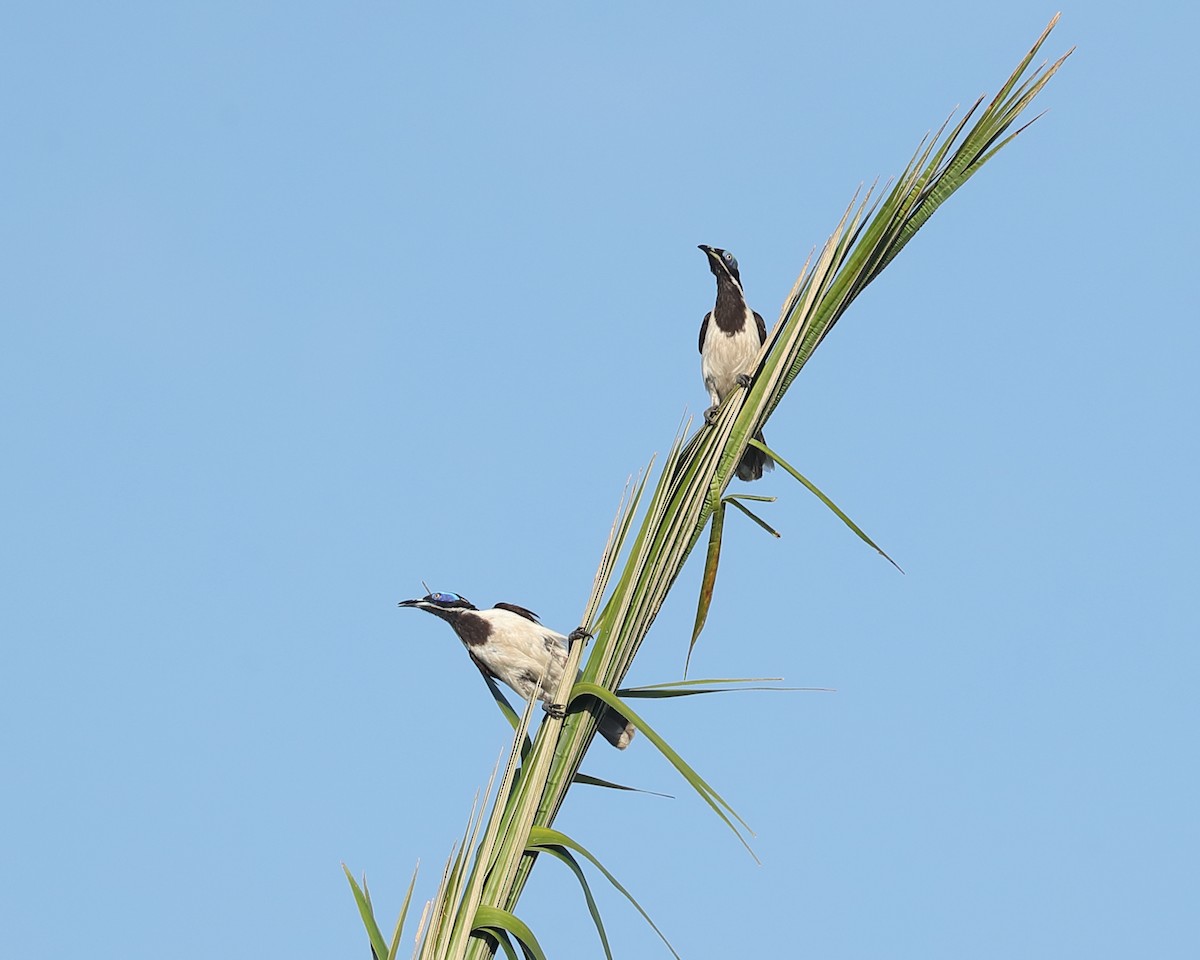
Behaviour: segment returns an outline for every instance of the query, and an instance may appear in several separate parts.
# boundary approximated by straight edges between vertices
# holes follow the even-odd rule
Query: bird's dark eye
[[[734,259],[733,255],[727,251],[724,255],[724,259],[728,262],[732,263]]]
[[[430,599],[435,602],[447,603],[454,602],[460,599],[456,594],[438,593],[430,595]]]

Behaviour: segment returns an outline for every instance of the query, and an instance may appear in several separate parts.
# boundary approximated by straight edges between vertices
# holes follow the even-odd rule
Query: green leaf
[[[628,533],[645,489],[654,462],[653,457],[634,487],[632,497],[628,496],[629,486],[628,481],[620,503],[595,575],[592,589],[582,622],[585,628],[591,628],[617,560],[624,547]]]
[[[776,453],[757,440],[751,439],[750,444],[764,451],[796,479],[806,487],[815,495],[849,527],[857,536],[874,549],[902,573],[902,568],[818,488]]]
[[[476,910],[473,930],[484,930],[495,933],[504,932],[516,938],[520,944],[526,957],[532,957],[536,960],[547,960],[534,934],[525,923],[509,912],[493,907],[481,905]]]
[[[388,960],[396,960],[398,953],[403,928],[411,900],[419,867],[419,863],[414,871],[404,898],[389,950],[387,954]]]
[[[978,102],[962,119],[948,120],[934,136],[923,138],[900,176],[886,186],[855,195],[824,246],[805,265],[764,345],[749,389],[730,392],[715,422],[690,433],[690,424],[676,437],[659,471],[643,473],[632,500],[646,494],[635,509],[622,505],[597,572],[582,624],[596,634],[572,697],[587,696],[620,710],[666,756],[741,839],[741,830],[728,806],[612,690],[621,685],[678,575],[719,509],[723,513],[736,465],[814,352],[863,290],[885,269],[935,211],[1021,129],[1022,112],[1064,61],[1030,72],[1028,67],[1045,34],[991,103]],[[575,710],[564,720],[540,724],[519,778],[505,775],[509,787],[498,791],[465,893],[457,875],[450,883],[458,899],[435,902],[421,956],[481,960],[504,948],[512,956],[510,928],[500,924],[471,935],[479,903],[513,911],[539,854],[525,850],[531,827],[549,827],[560,810],[594,736],[595,714]],[[714,684],[669,688],[688,696]],[[516,737],[512,758],[522,758],[523,734]],[[872,548],[884,552],[835,510]],[[441,949],[450,927],[455,932],[448,950]],[[574,666],[563,673],[565,685],[575,677]],[[735,502],[749,502],[749,497],[734,494]],[[442,907],[453,919],[442,923]]]
[[[611,691],[592,683],[582,681],[575,684],[572,695],[572,703],[580,697],[589,695],[597,698],[620,713],[651,741],[734,833],[756,862],[760,862],[739,828],[738,823],[753,837],[753,832],[742,818],[732,808],[690,765],[685,762],[647,722]]]
[[[601,871],[610,884],[624,896],[632,904],[678,960],[679,956],[669,941],[638,902],[629,892],[603,865],[591,852],[568,836],[560,831],[535,825],[531,828],[529,836],[529,849],[551,851],[558,848],[565,853],[567,849],[573,850],[588,859],[595,867]],[[582,873],[577,873],[581,881],[586,886]],[[589,891],[588,898],[590,904],[591,900]]]
[[[539,850],[565,863],[575,875],[583,891],[587,905],[608,960],[613,960],[610,946],[598,907],[595,901],[586,877],[578,863],[570,852],[560,846],[542,846],[527,848]]]
[[[619,689],[617,692],[619,696],[634,695],[638,692],[683,687],[695,687],[708,685],[732,683],[737,684],[782,682],[782,677],[756,677],[752,678],[726,678],[692,679],[679,680]]]
[[[481,674],[496,704],[515,731],[521,728],[521,715],[517,713],[504,693],[493,678]],[[522,751],[522,758],[527,754],[531,746],[531,741],[526,734]]]
[[[517,953],[513,946],[510,938],[506,931],[499,929],[490,929],[476,934],[486,941],[494,940],[503,951],[508,960],[518,960]]]
[[[350,884],[363,922],[366,929],[373,952],[377,958],[386,958],[389,954],[388,946],[384,938],[375,918],[366,886],[365,875],[361,888],[343,862],[343,869]]]
[[[700,634],[706,621],[715,585],[723,532],[724,512],[724,504],[719,504],[712,513],[709,543],[705,563],[693,632],[685,661],[684,676],[686,677],[691,655]]]
[[[763,502],[772,502],[777,498],[747,494],[735,494],[723,498],[713,511],[710,523],[710,536],[694,626],[685,661],[684,676],[686,677],[692,653],[705,624],[712,599],[719,562],[725,512],[725,504],[731,504],[776,538],[781,535],[738,500],[751,500]]]
[[[736,499],[731,497],[725,497],[724,502],[732,505],[741,511],[768,533],[777,538],[781,538],[778,532]],[[765,498],[755,498],[758,499],[767,499]]]
[[[633,792],[670,799],[675,798],[671,795],[623,785],[590,775],[582,773],[575,773],[574,783],[596,786],[621,791]]]
[[[629,688],[621,688],[616,691],[617,695],[623,698],[650,699],[660,699],[723,692],[758,691],[813,692],[834,692],[829,688],[762,686],[749,686],[749,684],[770,683],[780,682],[782,678],[729,678],[721,679],[683,680]],[[740,686],[717,686],[720,684],[737,684]]]
[[[836,692],[831,688],[759,686],[742,686],[740,687],[709,687],[697,689],[636,689],[632,692],[625,690],[620,691],[621,696],[639,699],[667,699],[716,693],[741,692]]]

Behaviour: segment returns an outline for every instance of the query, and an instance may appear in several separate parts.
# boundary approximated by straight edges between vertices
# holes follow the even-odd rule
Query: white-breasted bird
[[[759,351],[766,338],[766,330],[763,318],[747,306],[736,260],[731,252],[701,244],[698,248],[706,254],[710,269],[716,279],[717,291],[714,309],[703,318],[699,338],[704,384],[711,398],[711,405],[704,413],[706,421],[712,423],[720,404],[735,386],[748,387]],[[737,467],[737,476],[744,481],[760,480],[764,471],[772,469],[774,464],[770,457],[757,448],[747,447]],[[761,431],[754,436],[760,442],[765,442]]]
[[[472,661],[484,676],[500,680],[526,700],[536,697],[550,710],[566,664],[569,638],[542,625],[532,611],[514,604],[498,603],[492,608],[481,610],[459,595],[450,593],[431,593],[422,598],[403,601],[398,606],[420,609],[449,623],[465,647]],[[598,730],[615,748],[626,749],[636,729],[618,713],[604,706],[599,718]]]

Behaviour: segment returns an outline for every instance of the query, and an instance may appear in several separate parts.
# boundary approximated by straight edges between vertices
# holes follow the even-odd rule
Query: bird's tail
[[[598,731],[611,744],[618,749],[624,750],[629,744],[635,733],[635,729],[623,715],[607,707],[598,720]]]
[[[774,467],[774,461],[764,452],[754,447],[747,447],[736,470],[737,477],[744,481],[752,481],[760,479],[765,471],[771,471]],[[765,444],[764,436],[761,431],[755,435],[755,439]]]

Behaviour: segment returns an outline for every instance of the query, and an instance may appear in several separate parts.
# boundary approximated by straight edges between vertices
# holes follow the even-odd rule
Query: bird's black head
[[[711,271],[719,282],[724,279],[731,279],[737,287],[742,288],[737,260],[731,252],[706,245],[701,244],[697,247],[706,254]]]
[[[423,598],[401,601],[398,605],[402,607],[410,607],[420,609],[446,620],[452,620],[459,614],[465,611],[478,609],[470,602],[456,593],[429,593]]]

